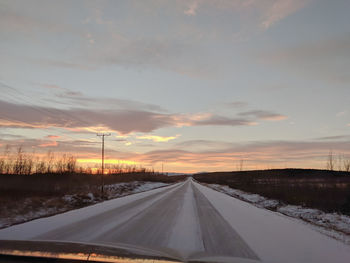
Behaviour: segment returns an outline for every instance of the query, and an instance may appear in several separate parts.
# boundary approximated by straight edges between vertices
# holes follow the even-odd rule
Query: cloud
[[[27,58],[28,61],[42,66],[45,67],[49,66],[54,67],[66,68],[73,69],[85,70],[89,71],[94,70],[96,69],[96,65],[84,63],[82,60],[81,63],[67,61],[54,59],[44,58]]]
[[[61,106],[62,102],[66,107],[65,109],[29,104],[21,104],[10,102],[0,100],[0,110],[2,114],[0,118],[0,127],[15,128],[21,128],[44,129],[52,127],[62,128],[74,132],[87,132],[91,133],[102,132],[116,132],[120,135],[124,135],[135,132],[139,132],[148,133],[161,128],[170,127],[197,126],[249,126],[256,125],[256,120],[280,120],[286,118],[286,116],[267,111],[259,110],[239,113],[238,116],[223,116],[207,112],[203,112],[191,114],[186,114],[170,113],[166,110],[156,105],[143,103],[135,101],[112,98],[94,98],[88,97],[81,93],[70,90],[51,84],[37,84],[46,89],[53,90],[56,97],[61,100],[57,101],[54,99],[49,102],[55,102]],[[12,91],[17,90],[0,82],[1,86]],[[150,139],[161,141],[162,137],[149,137]],[[165,136],[162,140],[166,140]]]
[[[106,108],[106,107],[114,109],[124,109],[143,110],[147,110],[159,112],[166,112],[167,110],[157,105],[130,100],[125,99],[111,98],[102,98],[104,97],[96,98],[88,97],[80,93],[66,90],[64,93],[56,94],[56,96],[61,102],[63,98],[65,101],[69,101],[73,105],[87,106],[90,108]]]
[[[255,110],[253,111],[242,112],[238,114],[241,116],[246,116],[244,117],[250,116],[254,117],[258,119],[272,121],[277,121],[284,120],[288,118],[287,116],[271,112],[267,111],[259,110]]]
[[[61,137],[62,136],[52,135],[48,135],[47,138],[52,139],[57,139]]]
[[[347,111],[342,111],[337,113],[336,112],[336,117],[339,117],[337,118],[342,117],[347,114]]]
[[[267,29],[279,21],[285,18],[294,13],[300,9],[301,9],[311,2],[310,0],[274,0],[272,1],[262,1],[265,5],[267,2],[266,8],[263,12],[262,19],[260,25],[263,29]]]
[[[127,68],[156,68],[167,70],[194,77],[207,77],[215,74],[221,70],[207,62],[212,61],[219,55],[212,56],[202,45],[207,40],[213,40],[235,38],[243,32],[265,30],[305,6],[310,1],[306,0],[193,0],[157,1],[129,1],[121,6],[114,1],[96,4],[88,3],[76,6],[68,2],[61,2],[46,4],[39,2],[22,4],[20,8],[15,5],[5,5],[0,16],[0,26],[17,36],[22,32],[35,32],[37,37],[23,39],[28,46],[32,45],[57,48],[47,41],[52,38],[45,36],[53,33],[63,33],[61,41],[74,39],[74,45],[68,42],[64,54],[60,54],[61,60],[53,57],[41,57],[28,60],[45,67],[49,66],[85,70],[93,70],[107,66],[121,66]],[[200,14],[205,14],[212,23],[212,26],[195,19]],[[125,18],[121,16],[110,17],[110,10],[117,10],[122,13],[130,15]],[[193,19],[182,19],[179,14],[193,17]],[[165,33],[162,26],[163,21],[167,22],[167,29]],[[246,29],[253,24],[254,30]],[[39,7],[35,9],[28,7],[33,5]],[[79,11],[79,16],[72,15]],[[222,22],[228,25],[223,27]],[[61,18],[64,13],[65,19]],[[43,43],[38,44],[38,40]]]
[[[350,35],[348,34],[341,37],[322,39],[315,42],[309,42],[297,45],[293,47],[279,49],[275,49],[272,51],[268,51],[260,56],[260,61],[268,65],[273,65],[280,68],[281,65],[294,72],[318,79],[326,80],[329,82],[339,84],[350,83],[350,78],[346,66],[344,66],[350,62],[349,56],[350,50]]]
[[[54,98],[46,99],[46,101],[53,102],[62,105],[68,105],[76,107],[78,106],[91,108],[96,109],[104,109],[107,107],[110,109],[121,109],[146,110],[162,112],[168,111],[157,105],[130,100],[124,99],[113,98],[97,97],[89,97],[81,92],[68,89],[52,84],[35,83],[38,86],[53,92]]]
[[[180,137],[180,135],[172,136],[165,136],[149,135],[145,135],[141,136],[137,136],[136,138],[138,139],[151,140],[155,142],[167,142],[171,140],[178,139],[176,138]]]
[[[261,141],[241,143],[218,141],[197,140],[189,141],[184,141],[171,146],[166,149],[143,152],[117,151],[111,147],[106,147],[106,155],[109,160],[122,160],[135,162],[144,166],[155,165],[164,162],[166,166],[179,171],[202,171],[235,170],[238,162],[243,159],[244,161],[244,169],[257,169],[295,167],[314,168],[325,168],[326,163],[330,148],[335,155],[341,154],[350,159],[350,140],[347,138],[330,138],[323,141]],[[57,141],[59,148],[53,142],[50,146],[51,141],[36,139],[6,139],[0,138],[0,145],[8,145],[13,148],[22,145],[24,150],[27,151],[41,144],[43,147],[38,148],[38,153],[43,153],[48,150],[52,150],[56,153],[64,153],[68,152],[74,154],[77,158],[84,159],[100,159],[100,143],[96,141],[82,140]],[[207,146],[202,148],[203,144]]]
[[[12,8],[6,5],[5,6],[1,6],[0,11],[0,27],[2,31],[13,32],[19,32],[30,33],[34,32],[39,29],[49,32],[50,31],[60,32],[68,30],[68,27],[65,26],[64,23],[53,23],[51,19],[51,21],[46,20],[44,21],[37,17],[26,14],[23,10],[19,11],[19,9]]]
[[[124,108],[120,109],[102,109],[80,108],[59,109],[55,108],[32,105],[9,103],[11,102],[0,101],[0,110],[2,114],[0,121],[0,127],[25,128],[39,128],[43,129],[51,127],[58,127],[77,132],[116,132],[122,134],[127,134],[135,132],[141,132],[148,133],[161,128],[168,127],[197,126],[247,126],[256,125],[254,118],[271,120],[282,119],[283,115],[276,114],[262,111],[258,111],[241,113],[245,118],[229,117],[206,113],[190,114],[162,113],[146,110],[141,110]]]
[[[197,10],[199,6],[199,1],[195,1],[197,0],[190,2],[188,7],[189,8],[185,10],[184,13],[185,14],[189,16],[193,16],[196,15]]]
[[[249,104],[246,102],[239,101],[236,101],[227,103],[225,104],[229,107],[236,108],[242,108],[247,106]]]
[[[179,147],[169,149],[152,151],[132,157],[137,161],[143,163],[171,162],[178,163],[185,165],[204,167],[211,169],[222,166],[227,169],[233,166],[234,162],[243,159],[254,167],[257,165],[264,165],[273,164],[281,166],[288,164],[292,167],[296,164],[306,167],[314,167],[321,168],[325,167],[327,157],[329,153],[329,149],[333,149],[333,152],[341,153],[350,156],[350,140],[345,140],[339,141],[339,140],[323,142],[301,141],[264,141],[248,143],[243,143],[239,144],[227,142],[228,143],[200,140],[196,141],[186,141],[176,145]],[[215,148],[196,151],[189,150],[196,146],[204,144],[212,145]]]
[[[83,156],[94,157],[98,158],[100,155],[100,142],[84,140],[59,140],[55,141],[43,139],[24,138],[12,139],[8,139],[0,138],[0,142],[1,144],[9,146],[10,149],[15,149],[20,146],[22,146],[24,151],[30,152],[33,148],[37,154],[41,154],[47,151],[52,151],[56,153],[70,153],[79,156]],[[110,153],[120,153],[112,149],[107,150]],[[124,156],[122,153],[120,156]]]
[[[350,136],[348,135],[339,135],[335,136],[329,136],[316,138],[316,140],[339,140],[350,139]]]
[[[251,126],[256,125],[256,122],[252,121],[248,119],[238,118],[231,118],[222,116],[214,115],[210,117],[210,118],[193,122],[192,121],[192,126],[205,126],[209,125],[216,126]]]
[[[312,0],[197,0],[189,1],[186,0],[182,1],[177,1],[186,4],[186,8],[183,13],[189,16],[193,16],[197,15],[199,7],[207,7],[207,9],[244,13],[247,15],[252,12],[259,15],[255,16],[259,19],[258,24],[261,28],[265,30],[269,28],[281,20],[289,16],[308,5]],[[255,17],[250,17],[253,19]]]
[[[58,142],[56,141],[52,141],[44,143],[37,145],[40,147],[54,147],[58,146]]]

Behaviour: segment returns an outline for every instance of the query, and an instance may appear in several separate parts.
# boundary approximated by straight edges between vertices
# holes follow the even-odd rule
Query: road
[[[71,241],[109,245],[115,245],[133,248],[146,248],[152,251],[161,251],[167,254],[184,260],[208,257],[215,258],[233,257],[266,262],[349,262],[350,256],[350,247],[340,242],[330,238],[316,231],[309,226],[298,221],[273,212],[258,208],[236,199],[203,186],[189,179],[185,182],[163,188],[112,200],[92,206],[52,217],[37,220],[5,229],[0,231],[0,239],[33,240],[50,240]]]

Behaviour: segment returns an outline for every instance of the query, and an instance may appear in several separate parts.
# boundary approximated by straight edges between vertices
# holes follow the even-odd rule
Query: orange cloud
[[[287,119],[289,117],[282,115],[277,115],[275,116],[264,117],[260,119],[271,121],[279,121]]]
[[[3,126],[3,127],[20,128],[35,128],[44,129],[49,127],[49,125],[39,124],[31,123],[21,122],[23,121],[6,120],[2,119],[4,120],[0,120],[0,127]]]
[[[37,146],[41,147],[54,147],[58,146],[58,145],[57,141],[50,141],[52,142],[50,142],[43,143]]]
[[[169,137],[163,136],[149,135],[146,135],[142,136],[137,136],[137,139],[140,139],[151,140],[155,142],[167,142],[171,140],[173,140],[179,137],[181,135],[171,136],[167,136]]]
[[[48,135],[47,138],[52,139],[56,139],[60,138],[60,136],[54,135]]]
[[[105,159],[104,162],[106,164],[122,164],[133,165],[137,165],[140,164],[134,161],[127,160],[113,159]],[[101,163],[101,159],[91,158],[78,158],[77,161],[79,163],[90,163],[99,164]]]

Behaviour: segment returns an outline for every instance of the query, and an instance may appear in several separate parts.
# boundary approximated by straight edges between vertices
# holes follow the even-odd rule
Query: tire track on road
[[[194,197],[196,201],[199,219],[200,227],[206,255],[215,256],[229,256],[240,257],[259,260],[257,255],[231,226],[220,214],[204,195],[192,184],[194,192]]]

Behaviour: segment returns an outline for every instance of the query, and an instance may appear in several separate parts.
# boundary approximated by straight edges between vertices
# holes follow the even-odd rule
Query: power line
[[[101,178],[102,184],[101,191],[101,195],[103,198],[104,190],[104,145],[105,137],[107,136],[111,136],[111,133],[106,134],[104,133],[100,133],[102,134],[98,134],[96,135],[102,138],[102,154],[101,163],[102,161],[101,166]]]

